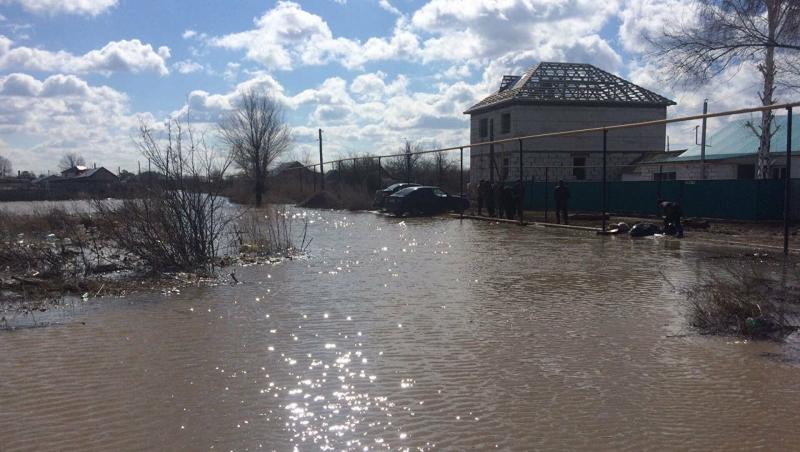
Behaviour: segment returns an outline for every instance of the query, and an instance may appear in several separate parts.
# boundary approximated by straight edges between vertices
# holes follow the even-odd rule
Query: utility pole
[[[406,141],[405,157],[406,159],[406,182],[411,182],[411,147],[410,142]]]
[[[319,159],[320,163],[321,185],[321,190],[324,191],[325,189],[325,178],[323,160],[323,149],[322,132],[322,128],[318,129],[319,137]]]
[[[706,167],[705,156],[706,140],[707,118],[703,117],[702,121],[701,144],[701,179],[704,180],[706,179]],[[703,115],[707,115],[708,99],[704,99],[703,110]]]

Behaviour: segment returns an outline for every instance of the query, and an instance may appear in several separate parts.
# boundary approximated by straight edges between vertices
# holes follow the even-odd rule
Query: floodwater
[[[588,234],[448,219],[396,219],[368,213],[310,212],[311,258],[236,270],[242,284],[186,289],[168,294],[142,294],[121,299],[101,299],[54,315],[61,325],[0,333],[0,448],[4,450],[523,450],[541,449],[574,450],[709,450],[796,449],[800,443],[800,340],[794,335],[785,343],[752,343],[694,335],[686,325],[684,298],[675,290],[691,282],[699,270],[716,266],[713,256],[728,252],[672,240],[600,238]]]

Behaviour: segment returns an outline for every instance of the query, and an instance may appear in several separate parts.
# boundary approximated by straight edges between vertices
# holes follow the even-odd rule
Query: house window
[[[506,113],[501,115],[501,133],[502,133],[506,134],[511,132],[511,115],[510,113]]]
[[[585,167],[586,163],[586,157],[573,157],[573,176],[575,180],[586,180],[586,171]]]
[[[676,172],[672,171],[674,172],[665,172],[655,173],[653,174],[655,182],[656,181],[669,181],[676,180]]]
[[[507,180],[509,175],[509,161],[508,157],[503,159],[502,170],[502,178],[503,180]]]
[[[480,138],[483,138],[488,137],[488,119],[484,118],[479,120],[479,134]]]
[[[737,179],[744,179],[751,180],[755,178],[755,164],[741,164],[737,166]]]

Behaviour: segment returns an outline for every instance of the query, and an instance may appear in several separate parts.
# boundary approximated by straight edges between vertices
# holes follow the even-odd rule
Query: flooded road
[[[800,341],[795,335],[782,345],[695,336],[686,325],[684,298],[673,289],[692,281],[696,272],[715,263],[707,257],[728,252],[672,241],[601,238],[579,233],[445,219],[395,219],[369,213],[310,212],[311,258],[236,270],[241,285],[183,289],[170,295],[152,294],[97,300],[64,315],[64,325],[0,333],[0,450],[458,450],[605,449],[789,450],[800,444],[797,416],[800,406]]]

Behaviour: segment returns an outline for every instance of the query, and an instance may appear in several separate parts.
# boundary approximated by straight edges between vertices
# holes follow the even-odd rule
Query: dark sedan
[[[468,200],[458,196],[449,195],[438,187],[428,186],[417,186],[403,189],[389,196],[386,200],[386,209],[397,216],[410,215],[436,214],[450,211],[454,211],[459,213],[469,208],[469,204]]]
[[[395,183],[383,189],[377,190],[373,201],[373,209],[381,209],[385,208],[385,200],[391,195],[405,188],[419,186],[419,184],[411,183]]]

